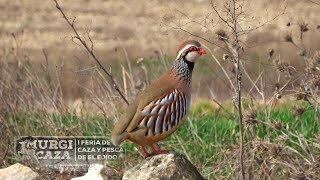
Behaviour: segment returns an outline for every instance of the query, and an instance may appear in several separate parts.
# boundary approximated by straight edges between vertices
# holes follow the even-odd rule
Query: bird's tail
[[[111,141],[114,146],[119,146],[126,138],[127,140],[127,132],[124,132],[120,134],[116,133],[113,133],[111,137]]]

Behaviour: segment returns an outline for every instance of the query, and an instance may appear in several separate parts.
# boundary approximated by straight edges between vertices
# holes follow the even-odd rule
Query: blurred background
[[[75,0],[61,1],[61,6],[71,20],[75,18],[75,26],[84,38],[90,36],[94,44],[94,51],[106,67],[112,64],[112,70],[120,84],[123,88],[121,65],[125,71],[129,71],[128,62],[132,63],[133,68],[141,68],[141,61],[150,68],[146,80],[140,76],[145,77],[144,71],[140,69],[131,71],[133,79],[138,79],[139,84],[134,86],[141,86],[150,82],[172,63],[175,57],[175,53],[180,43],[188,39],[197,39],[210,48],[221,61],[223,50],[205,41],[173,27],[181,27],[185,30],[219,44],[215,32],[221,28],[218,19],[212,12],[210,1],[199,0],[189,1],[159,1],[155,0],[147,1],[140,0],[134,1],[115,1],[99,0],[95,1]],[[1,13],[0,33],[1,43],[1,62],[12,63],[24,63],[28,61],[34,66],[44,63],[47,57],[50,72],[57,66],[63,65],[61,79],[63,95],[67,99],[84,98],[84,90],[74,83],[76,82],[87,87],[86,83],[89,76],[83,75],[93,72],[75,73],[71,72],[95,66],[95,64],[86,51],[72,40],[73,33],[56,8],[53,1],[44,1],[40,3],[36,0],[24,0],[18,1],[0,0]],[[308,1],[297,1],[293,0],[283,1],[274,0],[270,1],[260,0],[256,1],[248,0],[245,5],[246,10],[251,14],[247,24],[257,25],[267,22],[264,26],[243,37],[245,52],[243,56],[252,57],[257,61],[262,60],[267,64],[268,50],[275,49],[275,54],[294,65],[300,65],[296,50],[291,44],[284,42],[283,38],[288,32],[297,34],[297,39],[299,31],[295,31],[297,24],[301,22],[306,22],[310,30],[306,33],[305,40],[308,46],[315,50],[319,47],[320,42],[316,40],[320,36],[317,28],[319,12],[319,7]],[[208,56],[197,65],[195,72],[194,91],[199,98],[207,98],[211,96],[207,88],[210,88],[216,99],[223,100],[230,95],[223,82],[225,78],[214,61]],[[218,6],[224,1],[211,1]],[[251,68],[256,68],[258,64],[251,63]],[[279,15],[284,10],[284,3],[286,3],[286,9],[284,14]],[[164,64],[166,62],[162,70],[156,70]]]

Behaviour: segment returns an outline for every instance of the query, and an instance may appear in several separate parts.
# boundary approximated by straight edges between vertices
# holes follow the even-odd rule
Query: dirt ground
[[[125,48],[130,58],[135,59],[141,57],[153,56],[155,51],[160,51],[165,54],[174,55],[176,48],[181,41],[190,38],[190,35],[180,31],[175,30],[167,26],[177,23],[183,23],[188,22],[186,15],[192,20],[199,21],[201,25],[193,23],[184,26],[187,30],[196,34],[202,35],[207,38],[214,40],[213,36],[215,31],[220,28],[215,16],[209,16],[213,21],[211,27],[205,21],[205,17],[212,12],[210,1],[203,0],[181,1],[177,0],[171,1],[152,0],[148,1],[140,0],[131,1],[127,0],[97,0],[93,1],[81,0],[62,0],[60,3],[69,18],[76,17],[75,24],[77,28],[82,30],[82,35],[86,36],[86,31],[90,31],[90,35],[94,42],[95,50],[99,51],[104,58],[113,60],[118,58],[118,53],[114,53],[117,49],[121,49]],[[9,0],[0,0],[0,33],[1,45],[4,51],[9,51],[9,47],[15,46],[12,36],[13,32],[17,38],[20,49],[25,50],[28,54],[36,57],[31,59],[36,61],[40,58],[42,49],[48,49],[55,52],[64,52],[66,49],[70,53],[82,49],[71,41],[72,33],[60,14],[55,7],[54,1],[24,0],[15,1]],[[252,37],[250,41],[258,41],[266,35],[261,33],[273,34],[275,40],[286,28],[285,24],[289,22],[296,24],[301,21],[306,21],[312,28],[319,24],[318,18],[320,14],[320,6],[317,6],[305,0],[298,1],[294,0],[289,0],[285,1],[275,0],[268,1],[264,0],[248,0],[246,6],[252,17],[250,24],[254,24],[263,23],[267,18],[271,18],[281,11],[284,2],[287,3],[286,13],[274,21],[269,25],[256,31],[259,35]],[[219,7],[221,0],[216,0],[212,2]],[[53,56],[58,55],[53,52]],[[206,24],[206,28],[202,27]]]

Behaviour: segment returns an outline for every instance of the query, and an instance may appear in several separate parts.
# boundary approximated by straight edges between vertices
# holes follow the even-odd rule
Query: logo
[[[48,167],[45,169],[54,170],[72,170],[87,169],[90,164],[97,163],[102,163],[106,160],[113,160],[118,159],[119,155],[124,152],[123,148],[119,147],[112,146],[111,141],[105,137],[79,137],[47,136],[23,136],[17,139],[15,149],[18,156],[22,159],[26,159],[31,161],[37,165],[41,167]]]

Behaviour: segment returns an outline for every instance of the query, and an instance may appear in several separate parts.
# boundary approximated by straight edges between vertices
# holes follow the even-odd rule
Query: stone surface
[[[73,180],[102,180],[104,179],[100,173],[103,167],[103,165],[97,164],[91,164],[89,168],[87,173],[83,176],[70,179]]]
[[[39,175],[39,174],[31,170],[32,169],[19,163],[17,163],[13,165],[3,169],[0,169],[0,179],[3,180],[32,180],[36,179]]]
[[[204,179],[194,166],[187,160],[187,158],[182,155],[176,154],[160,154],[162,155],[157,155],[150,158],[139,164],[131,169],[128,170],[124,173],[123,180],[151,180],[149,179],[156,180],[164,180],[162,179],[171,180],[200,180]]]

